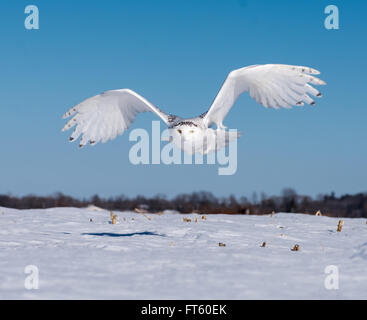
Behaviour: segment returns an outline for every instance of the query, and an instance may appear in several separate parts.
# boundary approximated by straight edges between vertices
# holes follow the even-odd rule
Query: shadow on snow
[[[147,232],[138,232],[121,234],[117,233],[82,233],[82,235],[98,236],[103,237],[105,236],[110,237],[131,237],[139,235],[140,236],[159,236],[164,237],[165,235],[160,234],[153,232],[149,232],[145,231]]]

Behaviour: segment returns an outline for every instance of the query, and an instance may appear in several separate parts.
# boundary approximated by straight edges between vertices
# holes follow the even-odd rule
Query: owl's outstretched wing
[[[135,120],[137,114],[144,112],[152,112],[158,116],[168,125],[170,116],[166,114],[144,98],[133,91],[128,89],[115,90],[108,91],[88,99],[69,110],[63,117],[64,119],[74,115],[74,116],[65,126],[62,131],[68,130],[75,126],[76,127],[70,138],[70,142],[78,139],[80,135],[82,136],[79,146],[82,147],[89,143],[93,145],[101,141],[103,143],[113,139],[118,135],[123,134]]]
[[[250,96],[259,103],[268,108],[289,108],[293,105],[301,106],[305,104],[315,105],[314,101],[308,94],[318,97],[322,97],[321,93],[310,85],[325,85],[325,82],[313,76],[321,73],[316,70],[308,67],[274,64],[268,64],[266,65],[256,65],[243,68],[233,71],[229,74],[208,112],[204,118],[204,122],[208,127],[214,123],[221,127],[224,119],[239,96],[245,92],[249,92]]]

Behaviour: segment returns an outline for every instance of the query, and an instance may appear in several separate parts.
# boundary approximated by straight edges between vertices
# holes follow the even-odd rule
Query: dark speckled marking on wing
[[[198,127],[198,125],[191,121],[180,121],[182,122],[175,123],[170,126],[169,125],[169,129],[170,129],[181,126]]]
[[[206,115],[207,115],[208,111],[204,113],[199,116],[202,120]]]
[[[168,122],[170,123],[174,122],[177,118],[177,116],[173,115],[168,115]]]
[[[198,127],[198,125],[191,121],[184,121],[180,122],[174,126],[188,126],[193,127],[191,126]]]

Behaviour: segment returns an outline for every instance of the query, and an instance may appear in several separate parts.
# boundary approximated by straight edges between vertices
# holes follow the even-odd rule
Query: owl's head
[[[176,138],[181,139],[185,141],[190,140],[195,140],[200,137],[201,137],[202,133],[202,130],[198,127],[197,126],[190,123],[186,123],[184,122],[174,127],[171,131],[174,136],[176,136]]]

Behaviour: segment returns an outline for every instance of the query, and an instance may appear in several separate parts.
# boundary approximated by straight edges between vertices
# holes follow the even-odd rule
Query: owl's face
[[[171,135],[172,135],[174,139],[179,139],[185,141],[194,141],[201,137],[202,135],[202,131],[203,130],[198,127],[185,125],[182,125],[178,126],[174,127],[176,128],[171,129]]]

